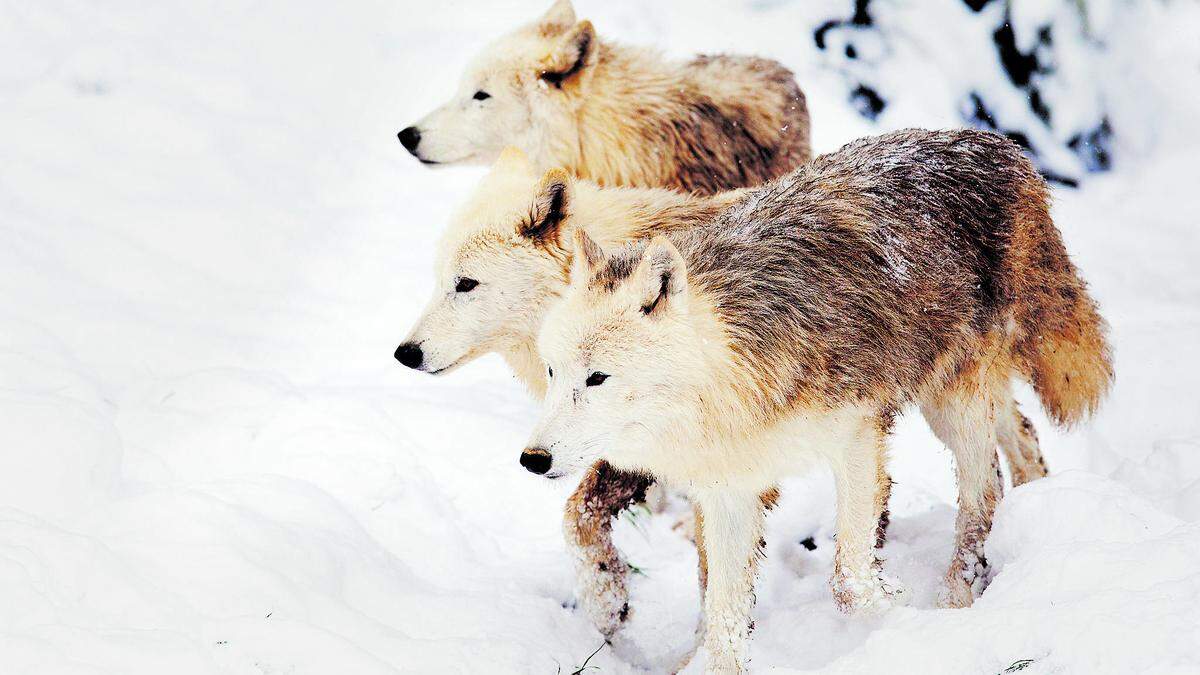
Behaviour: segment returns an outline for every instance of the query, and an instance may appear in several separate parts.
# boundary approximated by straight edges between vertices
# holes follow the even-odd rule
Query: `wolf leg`
[[[772,489],[760,494],[730,489],[698,492],[692,497],[702,510],[702,535],[707,564],[707,586],[704,598],[704,634],[703,645],[708,657],[706,673],[740,673],[745,671],[747,656],[758,561],[762,555],[765,512],[774,502],[777,493]]]
[[[954,456],[959,495],[954,554],[944,580],[945,586],[938,600],[941,607],[965,607],[971,605],[975,596],[982,592],[988,580],[988,566],[984,549],[986,538],[991,528],[994,511],[1003,489],[997,453],[997,423],[1012,419],[1006,401],[1012,400],[999,382],[982,382],[978,376],[961,380],[942,392],[936,398],[922,403],[922,411],[935,435],[950,448]]]
[[[1033,480],[1044,477],[1049,473],[1041,452],[1036,431],[1029,419],[1021,413],[1015,400],[1010,397],[1007,409],[999,412],[996,426],[999,444],[1006,457],[1011,473],[1013,488]]]
[[[887,501],[890,495],[891,479],[886,470],[886,434],[890,427],[890,415],[877,420],[865,419],[854,441],[831,461],[837,490],[837,532],[834,570],[831,585],[836,606],[843,612],[878,611],[903,602],[905,591],[898,582],[884,574],[876,550],[882,541],[886,520]]]
[[[642,500],[646,490],[653,482],[649,478],[615,470],[602,460],[589,469],[566,505],[563,523],[565,539],[575,561],[578,598],[589,618],[606,638],[612,638],[629,615],[627,578],[630,570],[612,542],[612,521],[619,513],[631,504]]]

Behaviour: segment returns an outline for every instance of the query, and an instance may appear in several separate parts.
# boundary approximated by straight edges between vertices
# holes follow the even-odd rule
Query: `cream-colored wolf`
[[[496,40],[470,63],[452,99],[398,134],[401,142],[415,157],[428,164],[491,164],[506,146],[521,148],[540,171],[557,167],[606,185],[665,187],[708,193],[758,184],[785,173],[811,157],[808,113],[804,97],[790,72],[776,61],[744,56],[699,56],[685,62],[667,61],[655,50],[619,45],[598,37],[590,21],[578,21],[570,0],[558,0],[543,17]]]
[[[704,645],[710,672],[740,672],[746,664],[757,560],[762,554],[764,513],[781,478],[821,461],[832,467],[837,487],[837,540],[832,585],[836,604],[847,611],[887,606],[893,591],[875,555],[875,528],[886,497],[886,436],[899,409],[916,402],[936,434],[954,453],[959,490],[955,553],[945,577],[944,605],[967,606],[988,580],[983,546],[1002,490],[996,451],[1035,443],[1027,422],[1015,408],[1010,388],[1013,377],[1030,382],[1053,421],[1066,426],[1095,410],[1113,378],[1104,325],[1049,216],[1047,186],[1013,142],[990,132],[907,131],[858,141],[753,191],[710,223],[604,251],[581,229],[576,229],[570,289],[548,312],[537,343],[551,375],[544,414],[520,460],[530,471],[556,479],[605,459],[617,469],[647,473],[683,487],[700,508],[708,568]]]

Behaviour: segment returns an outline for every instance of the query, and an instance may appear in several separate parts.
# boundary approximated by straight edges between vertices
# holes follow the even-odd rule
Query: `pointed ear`
[[[573,182],[570,176],[564,169],[556,168],[548,171],[540,181],[532,207],[529,220],[522,225],[520,234],[540,244],[558,243],[562,223],[568,215],[573,191]]]
[[[538,26],[546,34],[560,34],[576,24],[576,15],[572,3],[568,0],[557,0],[538,21]]]
[[[643,313],[652,316],[661,315],[669,306],[681,307],[686,297],[687,279],[685,262],[678,250],[671,241],[661,235],[654,238],[646,248],[641,261],[631,280]]]
[[[526,155],[518,148],[514,146],[508,146],[501,153],[492,166],[491,173],[510,173],[525,174],[532,173],[532,164]]]
[[[598,46],[593,26],[590,21],[585,20],[577,24],[564,35],[548,56],[540,76],[546,83],[560,89],[567,84],[577,83],[580,79],[595,62]]]
[[[587,279],[595,269],[605,261],[605,254],[598,244],[594,242],[582,227],[575,227],[573,239],[573,256],[571,276],[572,280]]]

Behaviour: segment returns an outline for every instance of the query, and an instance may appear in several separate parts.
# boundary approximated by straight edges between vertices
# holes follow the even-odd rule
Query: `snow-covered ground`
[[[0,673],[213,673],[572,672],[603,642],[572,601],[572,576],[558,525],[568,486],[549,484],[522,471],[516,460],[537,408],[495,358],[439,380],[403,369],[390,356],[426,299],[435,237],[482,170],[426,170],[401,151],[393,134],[446,97],[471,53],[500,30],[542,12],[544,0],[463,3],[354,2],[88,3],[51,0],[0,3]],[[933,610],[937,579],[950,558],[954,492],[949,455],[912,416],[901,421],[891,465],[897,481],[887,565],[914,590],[914,604],[874,619],[844,618],[829,600],[833,490],[824,474],[790,482],[774,515],[758,598],[752,667],[826,672],[996,673],[1032,659],[1025,672],[1198,672],[1200,663],[1200,275],[1199,5],[1182,1],[1084,3],[1109,31],[1095,76],[1116,130],[1114,170],[1056,194],[1055,217],[1112,325],[1118,384],[1096,420],[1071,434],[1054,433],[1040,412],[1033,416],[1054,475],[1007,495],[987,549],[998,574],[971,610]],[[845,98],[844,79],[812,46],[811,20],[849,12],[784,0],[714,3],[580,0],[578,8],[606,36],[659,45],[671,55],[724,50],[767,54],[792,66],[807,92],[819,151],[894,125],[957,126],[956,110],[941,97],[938,72],[895,73],[888,86],[913,93],[870,125]],[[637,568],[629,634],[640,664],[659,671],[689,645],[699,613],[694,552],[667,515],[634,514],[618,524],[617,539]],[[604,672],[631,672],[636,666],[605,647],[589,662]],[[917,39],[944,27],[910,25]]]

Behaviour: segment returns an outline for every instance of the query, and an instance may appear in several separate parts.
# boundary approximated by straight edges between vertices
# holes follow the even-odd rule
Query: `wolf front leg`
[[[751,613],[755,601],[754,588],[758,565],[765,543],[763,538],[765,510],[774,503],[778,493],[773,489],[760,494],[753,491],[723,490],[706,490],[694,493],[693,498],[702,511],[702,534],[707,565],[707,587],[704,596],[704,632],[703,645],[708,657],[706,673],[744,673],[748,652],[748,639],[752,628]]]
[[[586,614],[606,639],[611,639],[629,615],[627,579],[630,569],[612,542],[612,520],[625,508],[644,499],[646,490],[653,483],[651,479],[614,469],[602,460],[589,469],[566,505],[563,524],[566,543],[575,561],[578,599]]]
[[[843,612],[880,611],[905,600],[905,592],[901,584],[883,573],[876,551],[881,541],[882,520],[890,493],[891,479],[886,470],[886,436],[890,426],[890,414],[864,419],[849,445],[831,457],[831,466],[835,478],[837,497],[837,530],[834,569],[831,585],[836,606]]]

